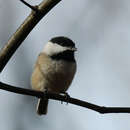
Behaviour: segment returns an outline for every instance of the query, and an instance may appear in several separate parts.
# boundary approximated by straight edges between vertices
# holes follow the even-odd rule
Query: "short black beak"
[[[74,47],[70,49],[73,51],[77,51],[77,49],[78,48]]]

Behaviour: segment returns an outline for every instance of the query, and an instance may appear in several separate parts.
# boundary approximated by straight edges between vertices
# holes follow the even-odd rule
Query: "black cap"
[[[66,37],[62,36],[58,36],[60,37],[55,37],[50,40],[51,42],[55,44],[56,43],[62,46],[69,47],[75,47],[75,43],[70,39]]]

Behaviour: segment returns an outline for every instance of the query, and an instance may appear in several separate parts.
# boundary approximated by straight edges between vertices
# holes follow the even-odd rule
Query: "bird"
[[[32,73],[31,78],[31,85],[33,90],[44,92],[46,91],[58,94],[62,93],[66,93],[66,92],[71,84],[76,72],[77,66],[77,64],[75,58],[75,51],[77,51],[77,47],[76,49],[75,44],[70,38],[63,36],[58,36],[50,39],[44,47],[40,54],[39,54]],[[37,106],[36,111],[38,115],[45,115],[47,114],[48,104],[48,99],[46,98],[41,98],[37,100],[39,101],[38,102]]]

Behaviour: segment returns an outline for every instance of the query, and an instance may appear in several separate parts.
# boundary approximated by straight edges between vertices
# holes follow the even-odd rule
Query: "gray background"
[[[109,106],[130,106],[130,97],[129,93],[130,89],[130,62],[129,58],[130,54],[130,1],[128,0],[63,0],[50,12],[42,20],[34,29],[30,34],[11,59],[0,76],[1,81],[17,86],[26,88],[30,88],[30,76],[37,56],[47,41],[54,36],[62,35],[70,37],[75,42],[78,49],[76,56],[78,67],[74,80],[68,92],[73,97],[100,105]],[[69,105],[62,104],[58,101],[49,101],[49,107],[47,116],[38,117],[35,111],[35,107],[37,98],[19,95],[0,90],[0,130],[44,130],[42,129],[50,130],[64,130],[68,129],[83,130],[130,130],[130,114],[110,114],[102,115],[96,112],[77,106],[69,104]],[[18,0],[0,0],[0,48],[2,48],[12,34],[29,14],[30,10]],[[33,4],[37,4],[41,1],[28,0],[29,3]]]

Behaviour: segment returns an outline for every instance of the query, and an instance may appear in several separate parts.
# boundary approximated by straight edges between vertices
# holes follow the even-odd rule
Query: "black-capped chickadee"
[[[32,74],[31,81],[32,88],[35,90],[44,92],[47,88],[47,91],[55,93],[64,93],[69,87],[74,77],[76,70],[76,63],[74,55],[74,52],[77,50],[73,41],[66,37],[61,36],[59,37],[55,37],[50,40],[45,46],[43,50],[38,57],[38,58],[35,65],[34,70]],[[38,102],[37,109],[37,113],[40,115],[45,114],[47,113],[48,99],[39,99]]]

